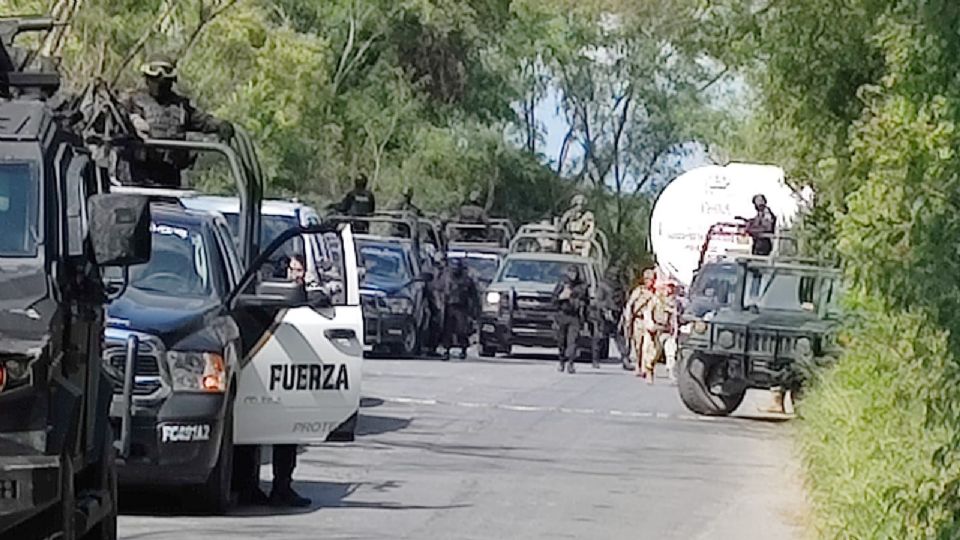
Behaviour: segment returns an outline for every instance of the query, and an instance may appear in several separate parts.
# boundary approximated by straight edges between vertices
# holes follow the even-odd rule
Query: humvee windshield
[[[36,168],[31,162],[7,162],[0,164],[0,233],[0,257],[35,257],[39,235],[39,182],[36,172]]]
[[[747,270],[743,289],[742,304],[744,308],[754,307],[762,309],[811,312],[823,315],[835,312],[838,298],[838,278],[832,274],[820,275],[807,270],[795,270],[779,268],[762,268],[752,267]]]

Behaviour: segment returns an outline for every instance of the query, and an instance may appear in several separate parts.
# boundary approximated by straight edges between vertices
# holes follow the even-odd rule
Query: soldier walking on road
[[[126,105],[132,122],[140,137],[156,139],[185,140],[187,132],[217,133],[222,141],[228,141],[234,136],[234,128],[229,122],[218,119],[193,106],[187,98],[175,93],[173,86],[177,79],[177,68],[171,59],[161,56],[152,58],[141,67],[146,87],[132,94],[127,100]],[[121,182],[133,181],[178,189],[182,184],[181,172],[193,165],[195,157],[188,151],[177,149],[137,148],[132,155],[125,158],[118,172]]]
[[[455,257],[450,263],[450,272],[445,284],[445,290],[444,359],[449,359],[452,349],[458,346],[461,350],[460,359],[466,358],[466,350],[469,346],[473,328],[472,321],[479,315],[479,293],[474,281],[467,271],[462,260]]]
[[[577,356],[577,343],[580,331],[583,325],[588,297],[587,288],[576,265],[569,265],[566,270],[564,278],[557,285],[553,294],[553,300],[558,309],[557,322],[559,357],[558,371],[563,371],[565,367],[569,374],[575,373],[574,363]]]

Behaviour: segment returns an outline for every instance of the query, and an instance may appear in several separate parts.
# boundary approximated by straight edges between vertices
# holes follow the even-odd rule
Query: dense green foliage
[[[427,210],[452,211],[474,186],[486,191],[493,212],[523,222],[560,213],[576,190],[588,193],[621,258],[635,264],[643,257],[649,193],[640,188],[674,174],[683,144],[699,136],[700,82],[713,74],[696,61],[697,54],[681,48],[677,20],[693,15],[684,0],[663,0],[653,9],[612,16],[609,3],[523,0],[10,0],[3,5],[6,13],[51,13],[71,24],[42,41],[47,52],[63,57],[63,69],[74,90],[99,76],[126,90],[139,84],[137,69],[146,56],[158,52],[178,58],[181,89],[210,111],[245,126],[256,138],[268,177],[268,192],[275,196],[296,196],[321,205],[340,197],[358,173],[366,173],[384,206],[397,202],[402,187],[413,186],[416,203]],[[548,115],[567,119],[569,130],[560,148],[546,148],[544,101],[552,96],[559,110]]]
[[[757,92],[759,111],[741,137],[741,149],[786,164],[795,179],[813,181],[818,191],[818,211],[809,221],[824,252],[839,256],[851,284],[845,352],[834,369],[823,375],[806,400],[800,429],[819,534],[839,538],[955,538],[960,536],[960,496],[957,465],[960,461],[960,278],[957,242],[960,238],[958,143],[960,43],[960,5],[950,1],[797,0],[748,9],[747,3],[728,2],[710,9],[717,29],[713,50],[731,64],[743,67]]]

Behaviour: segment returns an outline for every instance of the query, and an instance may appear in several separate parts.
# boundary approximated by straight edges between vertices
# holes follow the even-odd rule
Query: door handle
[[[338,328],[333,329],[328,329],[324,331],[325,337],[331,340],[345,339],[347,340],[357,338],[355,333],[353,329]]]

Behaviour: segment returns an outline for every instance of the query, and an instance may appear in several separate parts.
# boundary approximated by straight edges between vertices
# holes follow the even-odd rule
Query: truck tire
[[[233,435],[233,403],[231,398],[227,405],[227,412],[225,416],[223,429],[217,461],[206,482],[198,492],[200,506],[204,512],[215,515],[221,515],[227,512],[232,506],[233,468],[233,456],[234,452]]]
[[[495,357],[498,351],[496,347],[484,344],[481,344],[479,352],[479,356],[486,358]]]
[[[723,396],[713,394],[709,391],[708,380],[711,370],[718,366],[719,362],[710,362],[699,355],[694,354],[687,359],[678,362],[678,387],[681,400],[690,411],[700,415],[709,416],[727,416],[738,408],[745,396],[745,390],[733,395]]]
[[[403,330],[402,342],[398,347],[398,356],[405,358],[413,358],[419,353],[420,334],[414,322],[412,321],[405,323]]]

